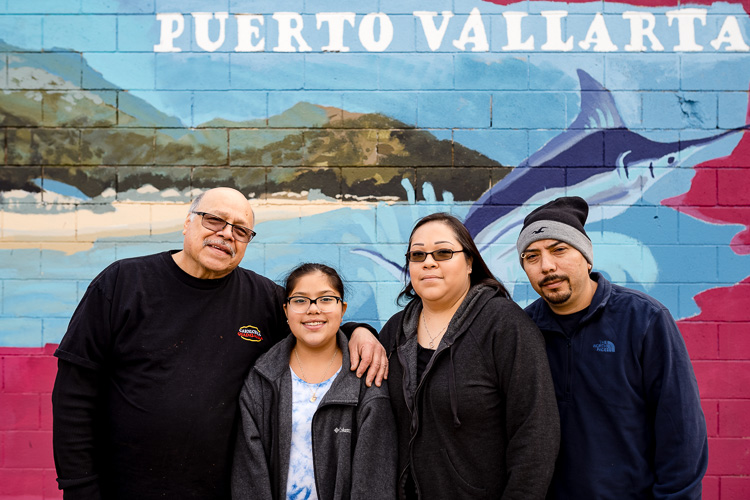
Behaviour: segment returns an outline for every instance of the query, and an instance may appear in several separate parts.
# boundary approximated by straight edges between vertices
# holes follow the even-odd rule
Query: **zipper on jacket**
[[[566,376],[566,380],[565,391],[566,399],[569,399],[571,393],[572,377],[572,342],[570,338],[567,338],[567,359]]]
[[[280,421],[278,407],[280,399],[279,390],[274,381],[270,379],[260,371],[256,371],[268,384],[271,388],[272,397],[271,399],[272,417],[273,425],[277,432],[272,434],[269,470],[274,471],[270,474],[272,495],[274,498],[278,497],[280,485],[280,473],[278,465],[280,461],[280,446],[278,437],[273,434],[277,434],[280,427]]]
[[[317,468],[316,463],[315,440],[315,419],[321,409],[328,406],[357,406],[356,404],[340,402],[335,403],[331,403],[319,404],[314,413],[311,422],[310,433],[311,431],[311,447],[313,466],[313,474],[315,482],[316,494],[317,498],[321,498],[319,480],[320,480],[316,472]],[[350,473],[353,471],[350,463]],[[356,414],[352,417],[356,419]],[[353,421],[351,425],[355,425]],[[351,462],[351,455],[350,460]]]
[[[311,436],[311,450],[313,466],[313,475],[315,483],[316,494],[317,498],[321,498],[320,493],[319,479],[316,473],[316,464],[315,441],[315,435],[314,431],[315,425],[315,417],[317,416],[320,405],[316,409],[312,417],[310,430]]]
[[[407,450],[411,459],[411,445],[413,437],[412,429],[413,423],[413,409],[408,400],[407,392],[407,387],[404,375],[402,375],[400,395],[403,399],[404,405],[408,412],[410,417],[410,432],[411,434]],[[410,462],[399,472],[397,495],[400,500],[405,500],[406,474],[410,464]],[[405,363],[400,349],[401,345],[397,341],[390,355],[392,355],[395,351],[399,363],[402,369],[402,373],[406,373],[408,367]]]
[[[407,470],[411,469],[412,478],[418,498],[419,495],[417,483],[414,477],[414,471],[411,465],[413,459],[412,454],[412,446],[419,427],[419,423],[415,415],[418,415],[417,402],[416,394],[421,386],[421,380],[415,390],[415,394],[413,406],[409,404],[406,384],[403,376],[402,378],[402,388],[401,392],[404,399],[404,403],[410,416],[410,437],[408,447],[408,451],[409,461],[400,474],[399,480],[401,484],[401,490],[405,492],[406,482],[406,476]],[[397,348],[397,356],[402,368],[402,372],[406,372],[408,366],[404,361],[401,350]]]
[[[419,486],[414,468],[411,466],[414,462],[413,455],[413,444],[419,429],[419,404],[418,395],[423,386],[426,376],[437,361],[437,357],[447,350],[452,348],[452,346],[446,346],[441,349],[437,350],[433,355],[432,361],[423,373],[421,379],[417,385],[414,395],[414,402],[413,413],[410,409],[412,420],[410,427],[411,434],[408,447],[409,457],[409,465],[406,467],[411,470],[411,475],[417,496],[417,499],[421,497]],[[399,352],[399,358],[403,368],[404,364]],[[406,470],[401,472],[402,477]],[[408,404],[406,409],[409,409]]]
[[[408,386],[407,388],[405,377],[402,376],[401,387],[401,393],[403,397],[405,406],[411,415],[413,412],[412,406],[409,403],[407,393]],[[400,364],[402,368],[402,373],[406,373],[408,366],[404,363],[404,359],[402,357],[401,349],[397,349],[397,356]]]

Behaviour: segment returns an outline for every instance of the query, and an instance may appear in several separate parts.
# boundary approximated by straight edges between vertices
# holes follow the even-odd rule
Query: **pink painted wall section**
[[[692,358],[703,402],[709,437],[709,465],[704,485],[704,499],[739,500],[750,498],[750,306],[750,277],[733,286],[709,289],[695,296],[694,300],[701,310],[700,314],[678,322]],[[731,155],[697,165],[691,189],[683,195],[664,201],[664,204],[696,218],[716,224],[735,224],[743,226],[729,245],[737,255],[750,254],[750,166],[746,163],[750,155],[750,134],[745,134]]]
[[[57,488],[52,449],[52,418],[51,393],[56,372],[56,359],[52,355],[56,346],[48,344],[42,348],[0,348],[0,498],[10,500],[62,498],[62,493]]]
[[[703,484],[705,500],[745,500],[750,497],[750,376],[750,310],[745,310],[745,323],[727,323],[705,309],[700,317],[679,322],[692,357],[702,396],[709,436],[710,459],[708,472]],[[0,499],[34,499],[63,498],[57,489],[52,452],[52,412],[50,399],[56,371],[56,359],[52,355],[57,345],[48,344],[43,348],[0,348],[0,368],[2,375],[2,388],[0,392]],[[750,303],[750,283],[722,291],[714,291],[712,300],[720,302],[728,298],[721,293],[744,293],[746,303]],[[738,355],[733,346],[738,346],[745,351]]]

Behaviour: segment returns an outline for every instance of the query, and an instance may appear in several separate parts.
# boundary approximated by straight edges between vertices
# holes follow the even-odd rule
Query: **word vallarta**
[[[750,50],[736,15],[708,16],[706,9],[688,8],[667,11],[659,15],[646,11],[630,11],[605,16],[600,12],[576,16],[576,23],[568,21],[568,11],[558,10],[541,11],[537,14],[509,11],[491,15],[483,15],[476,7],[467,15],[456,16],[451,12],[414,11],[408,22],[415,23],[415,30],[396,30],[391,16],[381,12],[358,15],[352,12],[325,12],[304,15],[293,12],[276,12],[268,17],[260,14],[230,14],[226,12],[191,12],[195,45],[205,51],[264,52],[271,43],[273,52],[348,52],[352,50],[379,52],[387,51],[399,35],[417,37],[427,51],[470,51],[474,52],[507,51],[546,51],[639,52],[652,51],[697,52],[708,50],[731,52],[746,52]],[[181,13],[157,13],[156,18],[160,25],[160,41],[154,47],[154,52],[181,52],[181,48],[175,45],[185,37],[186,15]],[[236,47],[224,47],[229,29],[235,30]],[[492,28],[495,39],[502,40],[491,48],[487,28]],[[309,40],[322,41],[316,50],[309,44]],[[400,21],[405,15],[398,15]]]

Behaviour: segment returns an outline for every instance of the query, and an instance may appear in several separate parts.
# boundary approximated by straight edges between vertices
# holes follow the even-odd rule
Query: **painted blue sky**
[[[219,118],[240,121],[267,118],[282,112],[301,99],[354,112],[381,113],[416,127],[430,129],[483,129],[490,138],[493,131],[516,129],[520,114],[528,123],[539,106],[551,107],[552,116],[539,124],[540,128],[563,129],[576,115],[578,85],[576,70],[582,68],[614,93],[628,126],[658,130],[682,110],[653,101],[659,96],[644,96],[642,90],[679,90],[704,109],[702,119],[685,128],[733,127],[744,122],[744,107],[735,107],[724,93],[720,100],[712,91],[747,91],[750,80],[750,56],[746,53],[715,52],[709,44],[728,15],[735,15],[746,40],[750,41],[748,17],[739,5],[718,3],[708,7],[706,27],[696,22],[696,42],[705,47],[702,52],[670,52],[678,42],[676,23],[669,27],[665,13],[674,8],[647,8],[597,2],[571,5],[549,2],[528,2],[505,7],[482,1],[430,2],[430,10],[453,12],[439,50],[430,51],[420,23],[411,12],[425,9],[425,2],[359,1],[354,8],[347,2],[325,2],[325,10],[318,3],[297,1],[272,2],[156,1],[149,12],[138,2],[105,2],[104,15],[66,15],[63,9],[51,9],[48,16],[1,16],[0,32],[6,42],[27,50],[69,50],[81,52],[87,63],[115,86],[126,90],[191,127]],[[319,48],[328,43],[328,29],[316,29],[314,13],[322,11],[356,11],[358,24],[366,13],[386,12],[393,23],[393,41],[384,52],[367,52],[360,43],[357,29],[345,24],[343,38],[351,50],[345,53],[322,53]],[[608,18],[607,30],[619,50],[605,55],[578,46],[597,11],[610,13],[630,10],[654,14],[660,42],[667,48],[662,52],[628,53],[622,48],[630,42],[629,22]],[[198,47],[191,12],[248,12],[264,12],[263,32],[267,45],[265,52],[236,53],[237,29],[233,16],[226,21],[225,43],[212,54]],[[302,33],[313,52],[278,53],[271,50],[279,34],[272,13],[284,11],[300,12],[306,25]],[[538,13],[551,9],[569,11],[562,25],[566,34],[576,37],[571,53],[550,53],[539,50],[546,37],[545,18]],[[480,9],[490,52],[461,51],[454,46],[472,8]],[[184,13],[185,31],[174,42],[180,53],[154,53],[160,37],[159,11]],[[535,37],[535,50],[506,52],[502,48],[508,42],[505,12],[528,12],[523,25],[523,38]],[[529,155],[525,150],[502,151],[485,146],[482,152],[510,165]],[[485,138],[465,137],[470,144],[486,143]],[[723,106],[722,123],[717,123],[715,108]],[[219,38],[216,20],[209,37]],[[667,114],[650,114],[655,104]]]

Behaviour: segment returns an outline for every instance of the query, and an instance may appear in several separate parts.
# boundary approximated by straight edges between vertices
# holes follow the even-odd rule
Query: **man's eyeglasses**
[[[290,309],[294,312],[299,313],[303,313],[307,312],[311,305],[314,303],[321,312],[330,312],[334,311],[338,303],[342,301],[341,297],[333,296],[323,296],[313,299],[302,296],[294,296],[286,299]]]
[[[466,251],[464,250],[455,251],[450,249],[438,249],[431,252],[417,251],[410,251],[405,254],[407,258],[410,262],[424,262],[428,255],[432,255],[435,261],[444,261],[452,259],[453,255],[456,253],[461,253]]]
[[[230,223],[215,215],[204,212],[193,211],[192,213],[202,216],[201,223],[204,228],[217,232],[223,230],[227,225],[231,226],[233,236],[237,241],[246,243],[251,241],[255,237],[257,233],[251,229],[246,227]]]

